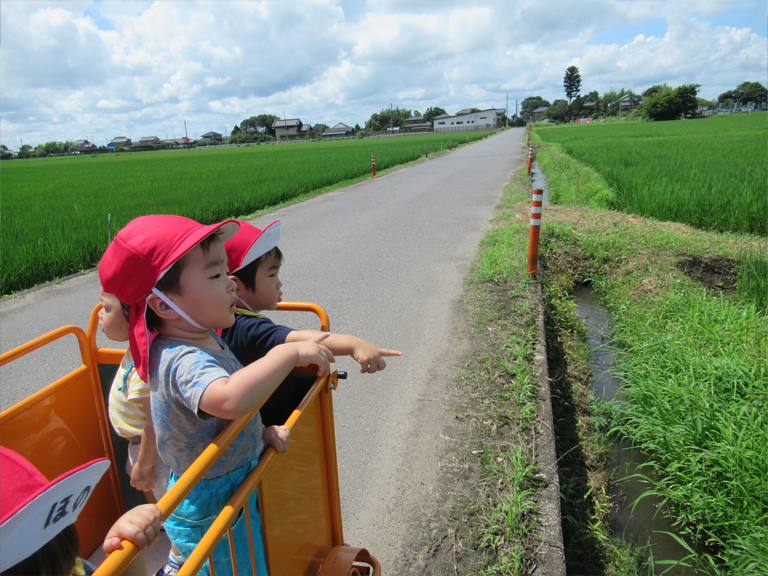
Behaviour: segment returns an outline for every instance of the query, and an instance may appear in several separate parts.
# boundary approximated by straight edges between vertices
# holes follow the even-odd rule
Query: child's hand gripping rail
[[[339,378],[345,378],[347,374],[335,372],[330,375],[318,378],[297,408],[292,413],[285,425],[293,430],[304,413],[310,409],[310,429],[318,419],[322,428],[320,442],[316,450],[324,461],[323,489],[328,500],[321,508],[329,516],[321,522],[331,530],[316,546],[315,556],[302,560],[304,573],[319,573],[331,575],[351,573],[354,562],[363,562],[371,566],[373,575],[380,575],[380,564],[366,550],[344,547],[342,529],[331,390],[336,388]],[[178,572],[179,576],[197,574],[225,533],[229,533],[230,548],[234,569],[237,575],[237,564],[232,546],[231,524],[250,495],[262,480],[277,456],[276,450],[270,446],[262,455],[258,465],[248,476]],[[254,410],[251,414],[232,421],[158,503],[165,520],[210,468],[216,460],[258,410]],[[138,551],[131,542],[123,541],[124,549],[111,554],[97,570],[96,575],[120,574],[129,564]],[[289,311],[311,311],[319,316],[322,331],[330,331],[328,316],[323,309],[312,303],[279,303],[278,309]],[[272,539],[269,532],[265,532],[265,540],[276,558],[282,558],[286,551],[279,534]],[[259,498],[264,518],[264,490],[260,490]],[[251,566],[255,574],[255,560],[251,541]],[[246,523],[250,527],[249,513],[246,506]],[[319,411],[315,403],[319,395]]]

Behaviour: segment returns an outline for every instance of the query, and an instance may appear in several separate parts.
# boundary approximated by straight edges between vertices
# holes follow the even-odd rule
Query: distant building
[[[402,127],[402,131],[416,132],[420,132],[427,131],[432,129],[432,123],[425,120],[423,116],[413,116],[406,119]]]
[[[489,109],[477,112],[472,112],[468,108],[453,116],[445,115],[440,115],[434,118],[433,124],[435,132],[449,132],[483,130],[491,130],[500,127],[500,120],[504,115],[506,111],[503,109]]]
[[[278,141],[285,140],[289,140],[306,139],[311,137],[312,128],[310,124],[305,124],[298,118],[293,119],[275,120],[272,126],[275,131],[276,137]]]
[[[186,147],[190,145],[194,144],[194,140],[190,139],[187,137],[183,137],[176,140],[175,143],[181,147]]]
[[[335,137],[354,136],[354,129],[351,127],[343,123],[338,123],[338,124],[330,128],[325,129],[323,133],[323,138],[331,137]]]
[[[149,136],[147,137],[142,137],[139,142],[139,146],[160,146],[162,141],[156,136]]]
[[[620,110],[630,110],[635,108],[643,103],[643,99],[639,96],[634,94],[629,93],[621,97],[617,100],[608,104],[608,108],[612,108],[614,105],[618,106]]]
[[[75,141],[72,145],[72,150],[78,151],[82,151],[97,147],[96,145],[90,142],[86,139],[80,139]]]
[[[202,135],[202,139],[209,141],[223,141],[223,135],[219,133],[215,132],[211,131],[213,132],[209,132]]]
[[[544,113],[548,110],[549,106],[541,106],[531,111],[531,121],[536,122],[541,120]]]
[[[115,150],[123,149],[125,148],[132,147],[132,143],[131,139],[123,136],[117,136],[108,144],[108,148]]]

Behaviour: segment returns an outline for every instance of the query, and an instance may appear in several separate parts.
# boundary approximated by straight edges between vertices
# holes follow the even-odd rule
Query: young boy
[[[282,295],[279,273],[283,256],[278,246],[281,228],[281,221],[274,222],[262,230],[240,220],[240,227],[237,233],[224,243],[227,253],[230,276],[237,286],[236,293],[241,305],[236,311],[234,326],[222,331],[222,339],[243,365],[248,365],[265,356],[272,348],[281,344],[311,341],[326,333],[312,330],[297,331],[277,324],[257,313],[263,310],[275,310]],[[361,373],[374,373],[386,367],[385,356],[401,356],[401,352],[379,348],[357,337],[331,333],[323,343],[334,355],[351,355],[361,366]],[[289,375],[260,410],[265,425],[283,424],[301,400],[311,384],[294,375]]]
[[[244,368],[212,330],[227,328],[234,322],[236,284],[227,277],[227,256],[222,242],[235,234],[239,224],[231,220],[207,227],[185,217],[154,215],[134,219],[119,232],[103,256],[98,273],[104,290],[131,304],[129,341],[138,375],[150,381],[152,411],[159,455],[171,469],[170,487],[231,420],[247,414],[259,407],[294,367],[316,365],[318,375],[328,374],[335,357],[320,343],[323,338],[275,347],[262,360]],[[281,453],[287,448],[289,429],[275,425],[264,430],[259,415],[253,418],[164,524],[168,535],[186,559],[249,472],[255,468],[264,445],[272,445]],[[245,514],[241,514],[231,531],[240,573],[251,573]],[[258,575],[267,575],[256,492],[248,500]],[[213,552],[216,574],[233,574],[226,535]],[[210,573],[207,561],[201,573]]]

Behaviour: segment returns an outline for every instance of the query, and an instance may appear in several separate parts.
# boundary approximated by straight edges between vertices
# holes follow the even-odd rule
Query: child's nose
[[[233,292],[235,292],[237,287],[237,285],[235,281],[234,281],[230,278],[228,278],[229,283],[228,286],[228,291]]]

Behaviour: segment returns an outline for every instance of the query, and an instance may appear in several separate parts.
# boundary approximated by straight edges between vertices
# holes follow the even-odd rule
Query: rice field
[[[663,221],[675,221],[706,230],[742,232],[768,236],[768,114],[758,113],[726,115],[696,120],[577,125],[536,129],[543,143],[557,143],[573,158],[595,169],[615,190],[612,208]]]
[[[371,153],[375,153],[377,172],[422,158],[425,144],[431,154],[446,148],[450,137],[454,146],[485,137],[489,132],[406,137],[289,144],[238,148],[121,153],[7,161],[2,162],[2,183],[0,240],[2,244],[2,295],[7,294],[96,266],[108,243],[108,218],[111,214],[111,236],[132,219],[145,214],[178,214],[206,223],[250,214],[339,183],[365,177],[371,173]]]

